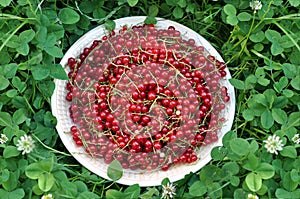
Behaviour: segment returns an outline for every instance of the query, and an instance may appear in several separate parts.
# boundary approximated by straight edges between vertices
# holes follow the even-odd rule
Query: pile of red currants
[[[70,101],[70,116],[75,125],[69,129],[77,146],[83,146],[88,154],[95,158],[102,158],[107,165],[116,158],[125,169],[158,170],[168,170],[171,165],[197,162],[197,150],[201,145],[205,145],[218,141],[218,132],[225,120],[220,113],[225,107],[225,103],[230,100],[226,87],[219,82],[226,76],[225,64],[217,60],[206,52],[204,47],[197,45],[194,39],[185,39],[183,34],[171,26],[166,29],[159,29],[152,25],[132,26],[131,28],[124,26],[117,34],[113,31],[107,36],[103,36],[101,40],[95,40],[91,46],[84,49],[78,58],[72,57],[68,59],[69,73],[69,80],[66,86],[67,91],[66,100]]]

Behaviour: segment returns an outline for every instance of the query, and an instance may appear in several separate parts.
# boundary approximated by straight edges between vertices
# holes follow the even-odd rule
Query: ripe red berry
[[[152,101],[156,99],[156,93],[153,91],[149,91],[148,94],[148,99]]]
[[[194,150],[204,144],[209,144],[218,140],[217,128],[226,120],[219,115],[230,99],[227,88],[219,81],[226,76],[225,64],[212,56],[205,56],[205,47],[196,44],[195,39],[182,37],[181,32],[172,27],[157,29],[155,25],[141,25],[130,28],[124,26],[118,31],[111,31],[108,36],[104,35],[101,40],[95,40],[90,47],[85,47],[80,55],[68,59],[67,63],[70,69],[68,74],[69,80],[65,88],[67,92],[65,98],[71,104],[69,110],[71,119],[75,124],[70,129],[75,145],[85,147],[85,151],[92,156],[102,158],[108,165],[114,158],[120,161],[123,167],[131,169],[152,170],[159,168],[164,171],[168,170],[172,165],[180,163],[187,164],[199,160]]]

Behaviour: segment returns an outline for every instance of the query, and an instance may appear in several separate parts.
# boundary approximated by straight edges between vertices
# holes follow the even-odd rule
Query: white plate
[[[130,185],[138,183],[141,186],[153,186],[160,185],[162,180],[167,177],[173,182],[182,179],[191,172],[196,172],[209,162],[211,159],[210,153],[213,147],[222,146],[222,136],[231,129],[234,118],[235,108],[235,100],[234,89],[228,81],[231,77],[228,69],[226,68],[225,70],[227,74],[226,79],[222,80],[222,84],[228,88],[228,94],[230,97],[230,102],[226,103],[226,107],[222,114],[226,115],[226,119],[227,119],[218,133],[219,138],[218,141],[209,145],[201,147],[201,151],[198,155],[199,160],[194,164],[189,165],[185,164],[181,166],[170,167],[169,171],[158,171],[154,172],[125,170],[122,178],[116,182],[123,184]],[[74,142],[72,136],[68,132],[70,131],[70,127],[74,125],[69,116],[69,110],[70,102],[66,101],[65,98],[67,92],[66,88],[66,81],[54,79],[56,87],[51,102],[53,115],[57,118],[57,124],[56,128],[63,143],[76,160],[92,172],[104,178],[108,179],[107,172],[108,165],[104,163],[101,159],[94,159],[85,153],[83,147],[77,147]],[[90,46],[95,39],[99,39],[108,33],[105,29],[104,25],[100,25],[84,35],[72,45],[63,58],[60,63],[64,66],[66,71],[68,72],[67,62],[69,57],[77,57],[83,50],[83,48]],[[196,44],[204,46],[208,53],[216,57],[219,61],[223,61],[222,57],[208,41],[194,31],[180,24],[173,21],[163,19],[159,19],[155,27],[162,28],[167,28],[170,26],[174,26],[176,30],[178,30],[187,38],[193,38],[196,42]],[[145,19],[144,15],[137,17],[128,17],[115,20],[116,24],[116,31],[126,25],[129,27],[138,24],[142,24]]]

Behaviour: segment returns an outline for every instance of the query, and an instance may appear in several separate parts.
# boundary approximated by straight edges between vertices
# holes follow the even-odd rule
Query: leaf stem
[[[291,40],[298,50],[300,53],[300,48],[298,44],[291,36],[286,30],[287,29],[285,29],[276,21],[272,22],[285,33],[290,40]]]
[[[5,39],[5,40],[1,46],[0,49],[0,53],[4,47],[9,41],[13,36],[14,35],[27,23],[29,22],[26,20],[20,24],[9,36],[9,37]]]
[[[3,13],[0,14],[0,19],[5,20],[17,20],[22,21],[31,20],[35,21],[37,19],[35,18],[24,18],[17,16],[9,14]]]
[[[256,128],[252,129],[255,130],[255,131],[264,135],[266,135],[268,134],[263,131],[263,130]]]
[[[275,19],[275,21],[286,20],[300,20],[300,14],[298,13],[294,14],[291,14],[283,16],[276,18],[266,18],[263,20],[270,20],[274,21]]]
[[[42,146],[51,151],[55,153],[62,154],[60,155],[69,156],[70,158],[71,155],[57,150],[50,147],[44,144],[36,135],[32,134],[32,135]]]
[[[240,51],[237,55],[237,57],[240,57],[243,53],[244,52],[247,45],[247,43],[251,33],[252,33],[254,25],[255,19],[255,12],[254,12],[250,28],[247,34],[241,42],[239,42],[242,46],[241,50]]]
[[[29,102],[25,96],[24,98],[28,107],[33,114],[35,114],[35,112]]]

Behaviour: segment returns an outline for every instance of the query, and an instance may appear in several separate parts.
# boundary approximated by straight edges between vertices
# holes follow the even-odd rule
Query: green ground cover
[[[167,198],[168,179],[162,179],[162,186],[150,187],[142,187],[138,185],[124,186],[97,176],[78,164],[65,148],[59,138],[55,128],[57,122],[51,111],[50,100],[55,87],[53,79],[65,79],[66,75],[59,63],[67,49],[82,35],[100,24],[105,24],[108,29],[112,29],[114,25],[112,20],[127,16],[148,16],[145,23],[156,23],[155,17],[160,17],[176,21],[194,30],[207,39],[222,55],[232,75],[231,84],[236,88],[236,112],[233,127],[223,138],[223,146],[212,150],[212,161],[196,173],[192,173],[181,180],[173,183],[174,194],[168,195],[181,198],[300,198],[300,137],[300,0],[273,0],[251,1],[227,0],[223,1],[169,0],[84,0],[80,1],[68,0],[0,0],[0,157],[0,198],[20,199],[25,198],[137,198]],[[121,175],[117,172],[110,175],[116,179]],[[29,146],[33,141],[35,146]]]

